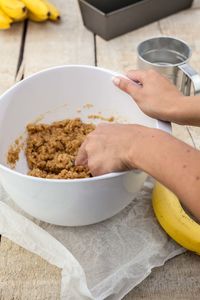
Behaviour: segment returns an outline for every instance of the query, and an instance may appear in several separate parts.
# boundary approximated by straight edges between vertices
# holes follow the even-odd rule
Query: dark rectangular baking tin
[[[174,13],[179,11],[190,7],[193,1],[194,0],[79,0],[79,4],[81,11],[84,25],[90,30],[96,34],[97,34],[106,40],[113,38],[150,23]]]

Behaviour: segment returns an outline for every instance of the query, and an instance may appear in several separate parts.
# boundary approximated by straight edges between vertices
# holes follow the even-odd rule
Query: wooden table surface
[[[193,50],[191,63],[200,73],[200,0],[194,1],[192,8],[169,17],[107,42],[85,29],[82,23],[77,1],[73,0],[55,0],[62,14],[62,22],[58,24],[49,23],[39,24],[30,22],[14,25],[11,30],[0,32],[0,94],[18,81],[37,71],[49,67],[62,64],[84,64],[95,65],[123,72],[131,68],[136,68],[136,47],[139,42],[149,37],[161,35],[175,36],[184,40],[190,44]],[[39,257],[21,248],[7,239],[2,238],[0,248],[0,300],[48,299],[53,300],[59,299],[60,285],[60,270],[49,264]],[[185,253],[169,261],[162,267],[153,270],[151,275],[125,297],[126,300],[137,299],[167,300],[178,299],[200,299],[200,257],[190,253]],[[185,127],[177,126],[173,126],[175,136],[200,149],[200,128]]]

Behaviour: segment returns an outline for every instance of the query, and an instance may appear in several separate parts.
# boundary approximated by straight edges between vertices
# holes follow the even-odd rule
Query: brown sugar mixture
[[[98,119],[109,122],[112,122],[116,119],[112,116],[107,118],[100,115],[90,115],[89,114],[88,119]]]
[[[22,136],[21,136],[17,139],[16,139],[14,143],[10,146],[7,156],[7,161],[11,168],[14,168],[16,164],[16,163],[19,159],[19,155],[21,150],[23,149],[24,143],[22,141]]]
[[[91,175],[88,168],[81,166],[75,166],[75,160],[78,150],[85,138],[91,131],[95,129],[95,126],[91,124],[85,124],[79,119],[67,120],[62,120],[64,121],[55,122],[50,125],[44,124],[31,124],[27,125],[28,136],[25,151],[28,164],[30,170],[29,175],[37,177],[60,179],[70,179],[91,177]]]
[[[11,146],[10,146],[7,156],[7,161],[12,168],[14,168],[16,163],[16,161],[20,160],[19,159],[19,157],[20,147],[16,147],[18,146],[15,144]]]
[[[75,159],[79,148],[87,135],[96,128],[93,124],[85,124],[79,119],[66,119],[66,120],[55,122],[49,125],[47,124],[27,124],[27,130],[28,136],[26,142],[25,155],[26,153],[27,162],[30,170],[28,175],[44,178],[61,179],[70,179],[91,177],[91,175],[88,168],[81,166],[75,166]],[[11,152],[10,157],[12,158]]]

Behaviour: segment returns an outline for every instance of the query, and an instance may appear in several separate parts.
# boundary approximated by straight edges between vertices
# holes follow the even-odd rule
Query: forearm
[[[133,165],[143,170],[162,183],[177,195],[182,202],[196,217],[200,219],[200,152],[194,149],[188,145],[159,130],[153,129],[145,129],[141,128],[140,138],[139,135],[134,142],[129,154],[130,165],[133,161]]]
[[[172,122],[179,123],[177,124],[185,125],[200,126],[200,96],[196,96],[188,97],[182,96],[181,98],[174,101],[174,107],[170,110],[168,116],[165,118]]]

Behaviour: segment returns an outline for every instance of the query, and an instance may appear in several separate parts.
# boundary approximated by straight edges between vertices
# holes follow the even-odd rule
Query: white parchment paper
[[[156,221],[152,208],[151,201],[151,194],[153,185],[152,180],[148,179],[145,184],[142,190],[129,206],[116,216],[108,220],[98,224],[75,228],[56,226],[39,221],[29,216],[16,206],[0,185],[0,233],[26,249],[39,255],[52,264],[62,269],[61,300],[91,299],[100,300],[106,299],[111,300],[117,300],[121,299],[132,289],[148,276],[154,267],[163,265],[167,260],[185,251],[167,236]]]

